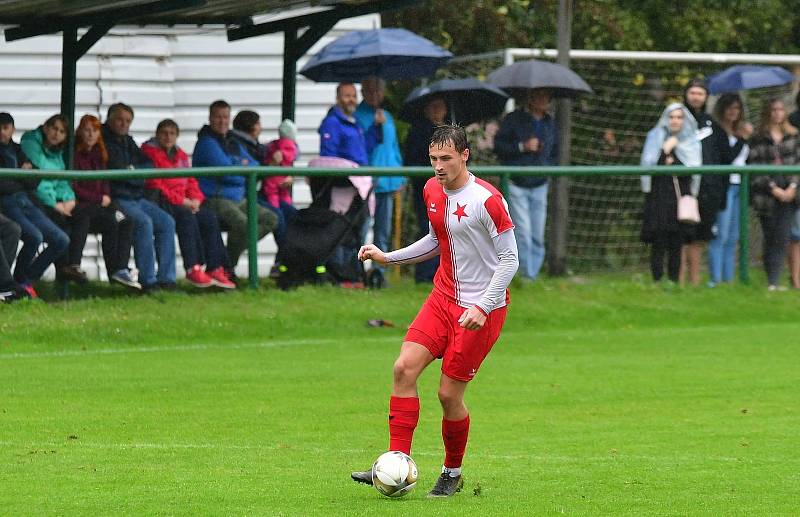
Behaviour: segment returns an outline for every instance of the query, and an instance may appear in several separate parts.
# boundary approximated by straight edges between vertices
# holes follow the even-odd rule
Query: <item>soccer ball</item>
[[[411,492],[414,488],[416,484],[418,476],[418,472],[416,464],[411,457],[399,451],[390,451],[381,455],[375,462],[372,467],[372,474],[373,486],[382,494],[389,497],[401,497]]]

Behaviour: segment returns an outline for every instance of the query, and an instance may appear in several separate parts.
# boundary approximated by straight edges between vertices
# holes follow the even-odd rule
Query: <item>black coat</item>
[[[718,212],[725,209],[730,175],[704,174],[701,178],[698,200],[701,222],[693,228],[691,240],[710,241],[713,237],[712,228],[716,222]],[[687,105],[687,107],[696,119],[700,136],[706,136],[701,140],[702,152],[702,165],[709,165],[723,164],[722,146],[727,147],[727,136],[724,130],[714,121],[712,117],[703,111],[697,112]]]
[[[113,133],[105,123],[103,129],[103,136],[108,156],[108,169],[152,168],[153,164],[129,135],[119,136]],[[114,180],[110,181],[112,198],[133,199],[140,199],[144,197],[145,189],[145,179],[126,179],[124,180]]]
[[[30,161],[22,150],[20,145],[12,140],[7,144],[0,143],[0,168],[7,168],[11,169],[20,168],[22,164]],[[34,192],[38,186],[40,180],[37,178],[0,178],[0,195],[6,195],[21,192]]]
[[[651,178],[651,189],[645,198],[641,236],[643,242],[651,244],[662,239],[667,235],[673,233],[681,233],[685,241],[693,230],[690,225],[679,223],[677,215],[677,198],[673,176],[669,175],[656,175]],[[681,195],[688,195],[691,191],[691,176],[676,176]],[[665,165],[665,157],[663,150],[657,165]],[[674,167],[683,165],[675,156]]]

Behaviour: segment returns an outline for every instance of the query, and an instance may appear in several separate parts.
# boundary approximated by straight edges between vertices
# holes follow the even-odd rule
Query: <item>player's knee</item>
[[[454,408],[460,406],[463,402],[460,393],[458,393],[445,387],[440,387],[438,393],[438,397],[441,404],[443,408]]]
[[[394,365],[393,370],[395,382],[401,384],[416,382],[417,371],[413,364],[401,357],[397,359]]]

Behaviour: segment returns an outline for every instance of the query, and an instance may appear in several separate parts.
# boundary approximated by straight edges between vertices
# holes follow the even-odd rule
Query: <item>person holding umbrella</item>
[[[392,115],[381,107],[385,94],[385,81],[372,75],[361,82],[363,100],[355,111],[355,117],[360,128],[367,134],[374,133],[375,137],[374,145],[368,152],[369,165],[379,167],[402,167],[403,163],[394,122]],[[406,184],[406,178],[394,176],[373,177],[375,200],[375,211],[373,229],[373,243],[382,250],[391,250],[390,244],[392,216],[394,208],[394,194]],[[384,268],[380,264],[374,263],[373,268],[368,277],[370,286],[380,287],[386,284],[383,275]]]
[[[494,142],[494,150],[503,165],[514,166],[545,166],[558,164],[558,141],[556,125],[550,111],[552,92],[547,87],[528,90],[519,108],[507,115],[502,121]],[[515,221],[521,276],[532,281],[537,278],[545,257],[545,245],[544,240],[547,210],[548,178],[544,176],[512,175],[508,195],[511,217]]]
[[[413,119],[411,127],[405,142],[404,153],[405,164],[409,166],[425,166],[430,165],[429,143],[437,126],[443,125],[447,116],[447,106],[443,97],[439,96],[433,96],[428,99],[422,110],[423,116]],[[411,179],[414,209],[419,228],[417,238],[421,238],[429,232],[427,209],[423,197],[423,190],[428,177],[416,176]],[[439,256],[415,264],[415,283],[431,283],[439,265]]]

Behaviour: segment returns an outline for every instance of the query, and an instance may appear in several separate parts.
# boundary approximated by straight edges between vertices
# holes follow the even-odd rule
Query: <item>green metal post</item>
[[[64,159],[67,170],[72,168],[73,147],[75,104],[76,74],[76,65],[77,61],[80,57],[77,47],[78,42],[77,33],[77,26],[64,27],[63,34],[61,89],[61,113],[66,116],[68,120],[67,127],[67,143],[64,147]]]
[[[502,193],[506,198],[509,196],[509,191],[510,175],[511,174],[505,173],[501,175],[501,181],[500,185]]]
[[[247,210],[248,232],[248,276],[250,288],[255,289],[259,288],[258,269],[258,253],[257,249],[258,243],[258,225],[257,184],[256,172],[252,172],[247,175],[248,182],[247,187]]]
[[[749,228],[750,224],[749,219],[749,197],[750,177],[749,173],[741,173],[740,196],[740,220],[739,263],[739,274],[741,283],[745,284],[749,284]]]
[[[297,29],[291,28],[284,31],[283,79],[282,77],[282,119],[295,119],[296,87],[297,65],[297,59],[301,56],[297,56]]]

